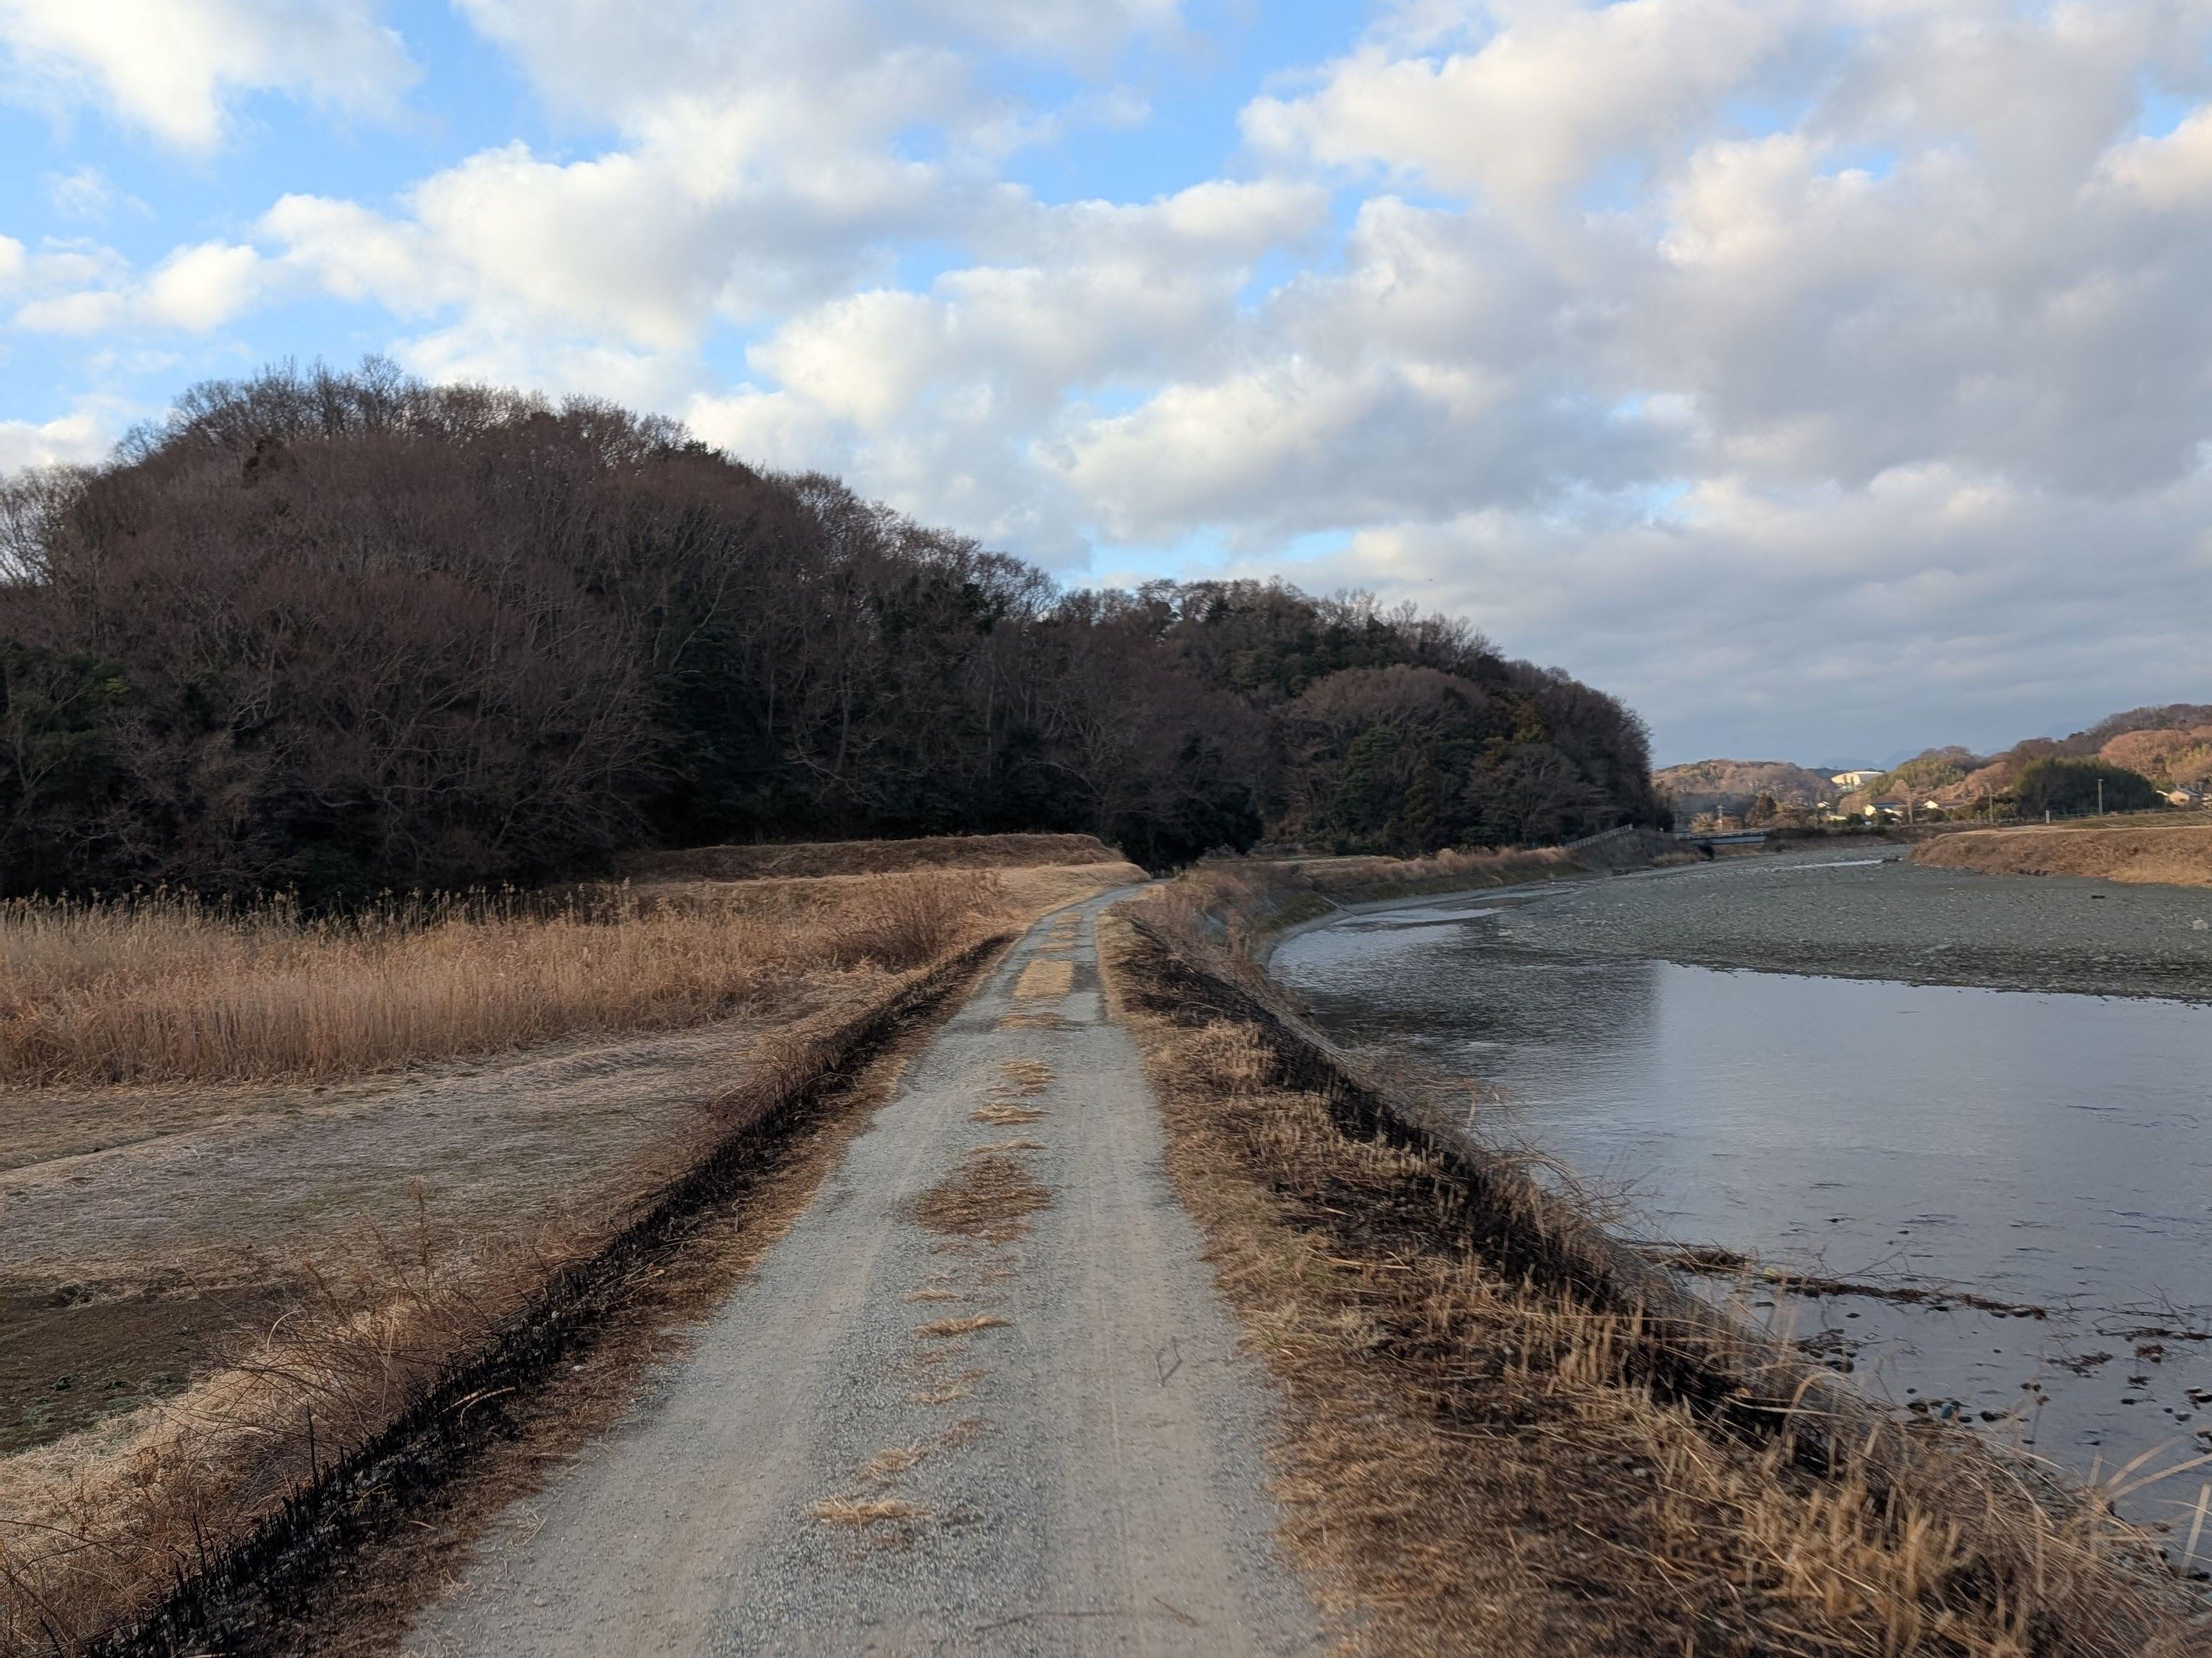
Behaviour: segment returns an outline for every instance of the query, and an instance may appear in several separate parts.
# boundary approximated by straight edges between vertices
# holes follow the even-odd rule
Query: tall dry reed
[[[343,918],[307,918],[283,902],[228,908],[163,893],[93,903],[21,899],[0,907],[0,1084],[317,1079],[596,1033],[674,1028],[734,1014],[809,972],[872,966],[904,970],[968,940],[999,908],[994,877],[976,872],[927,872],[875,878],[812,892],[750,893],[741,887],[676,899],[616,890],[553,902],[517,895],[398,900]]]

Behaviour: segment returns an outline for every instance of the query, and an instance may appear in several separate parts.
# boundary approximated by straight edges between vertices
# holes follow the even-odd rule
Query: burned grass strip
[[[2086,1499],[2046,1490],[1960,1432],[1899,1426],[1748,1330],[1701,1306],[1512,1164],[1425,1130],[1420,1108],[1367,1084],[1239,963],[1139,908],[1101,921],[1111,992],[1140,1043],[1169,1127],[1170,1177],[1203,1228],[1221,1284],[1286,1400],[1275,1485],[1287,1541],[1348,1652],[1563,1658],[1603,1653],[1881,1654],[1885,1658],[2102,1658],[2188,1651],[2201,1607],[2160,1572],[2155,1550]]]
[[[721,1218],[773,1195],[772,1183],[870,1066],[960,994],[1006,939],[1000,936],[959,951],[861,1014],[783,1057],[767,1076],[725,1102],[726,1133],[697,1163],[590,1257],[562,1266],[526,1303],[424,1385],[374,1437],[346,1454],[306,1461],[289,1490],[271,1492],[264,1510],[240,1536],[232,1515],[190,1514],[171,1589],[122,1576],[108,1630],[64,1626],[34,1606],[20,1620],[27,1633],[45,1625],[45,1650],[115,1658],[162,1658],[206,1651],[246,1654],[294,1649],[335,1569],[350,1557],[373,1555],[500,1447],[525,1430],[539,1391],[592,1358],[659,1279],[682,1277],[685,1252]],[[116,1621],[139,1611],[126,1598],[134,1587],[159,1597],[133,1624]],[[332,1649],[309,1638],[303,1649]]]

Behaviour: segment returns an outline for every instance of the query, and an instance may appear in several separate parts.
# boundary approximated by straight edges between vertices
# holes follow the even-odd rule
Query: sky
[[[377,352],[429,379],[517,385],[665,412],[749,463],[830,471],[908,513],[1037,562],[1068,584],[1275,574],[1317,592],[1354,587],[1471,617],[1499,646],[1613,690],[1650,721],[1659,763],[1720,755],[1838,764],[2075,730],[2119,708],[2212,697],[2212,0],[1516,0],[1279,5],[1260,0],[0,0],[0,469],[94,462],[186,386],[286,358],[344,366]]]

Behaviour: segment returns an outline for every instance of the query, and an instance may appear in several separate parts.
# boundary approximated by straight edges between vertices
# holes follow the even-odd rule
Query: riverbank
[[[1599,957],[1658,959],[1706,967],[1987,987],[2212,1000],[2212,893],[2093,879],[2008,880],[1904,860],[1901,853],[1852,850],[1787,853],[1574,884],[1535,902],[1502,908],[1493,925],[1500,948]]]
[[[1677,1649],[1688,1630],[1699,1653],[2128,1654],[2183,1649],[2192,1606],[2160,1578],[2149,1540],[2055,1487],[2038,1503],[2027,1467],[2003,1465],[1960,1432],[1887,1424],[1748,1328],[1691,1304],[1605,1235],[1585,1209],[1365,1073],[1304,1023],[1249,962],[1219,943],[1220,890],[1170,890],[1133,905],[1103,938],[1109,982],[1139,1040],[1170,1127],[1170,1173],[1200,1224],[1249,1343],[1274,1370],[1288,1412],[1277,1490],[1292,1552],[1355,1651],[1571,1655]]]
[[[1976,871],[1986,874],[2086,877],[2131,884],[2212,887],[2212,820],[2193,814],[2193,821],[2179,823],[2127,822],[1960,831],[1923,840],[1912,849],[1910,861],[1920,865]]]

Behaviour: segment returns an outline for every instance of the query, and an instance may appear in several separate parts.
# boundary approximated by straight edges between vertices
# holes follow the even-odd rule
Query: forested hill
[[[770,475],[732,461],[661,419],[483,389],[426,387],[374,361],[354,374],[279,372],[195,388],[164,424],[135,433],[106,469],[22,476],[0,489],[0,878],[11,891],[165,882],[212,891],[293,886],[319,901],[382,889],[532,880],[593,869],[629,845],[996,830],[1093,830],[1155,865],[1275,832],[1357,850],[1548,840],[1653,814],[1644,728],[1620,703],[1559,672],[1505,659],[1462,623],[1242,581],[1064,593],[1038,569],[872,506],[827,477]]]

